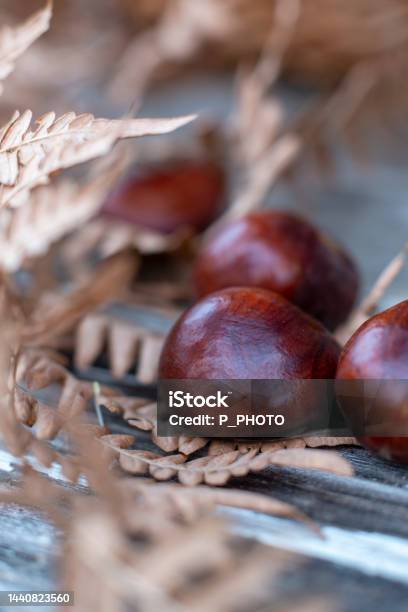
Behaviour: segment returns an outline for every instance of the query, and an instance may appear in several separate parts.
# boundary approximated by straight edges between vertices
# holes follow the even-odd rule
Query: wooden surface
[[[381,460],[361,447],[342,447],[337,450],[350,460],[355,470],[355,478],[340,477],[316,471],[275,466],[260,473],[232,480],[229,486],[273,496],[297,506],[320,525],[324,537],[320,538],[302,524],[253,512],[220,508],[220,512],[229,515],[234,530],[270,545],[304,555],[305,562],[294,571],[287,571],[280,582],[281,595],[299,596],[322,595],[336,602],[337,609],[347,612],[373,611],[406,612],[408,604],[408,471],[406,467]],[[55,559],[58,546],[58,535],[44,518],[33,512],[14,507],[0,509],[0,589],[20,589],[24,590],[53,588],[57,583]],[[5,451],[0,449],[0,482],[12,483],[18,478],[18,462]],[[123,420],[104,411],[104,418],[111,431],[135,434],[135,430],[125,425]],[[112,378],[100,363],[85,373],[87,378],[112,384]],[[123,379],[121,386],[124,391],[136,393],[140,387],[130,375]],[[152,449],[149,435],[137,431],[138,447]],[[59,470],[46,471],[51,478],[60,479]]]
[[[336,477],[315,471],[275,467],[258,474],[232,481],[230,486],[272,495],[295,504],[318,522],[322,529],[324,537],[320,538],[302,525],[290,520],[279,519],[258,513],[222,508],[219,511],[231,517],[233,528],[242,534],[254,537],[265,543],[305,555],[305,562],[300,568],[284,573],[279,587],[282,595],[326,595],[336,602],[337,609],[349,612],[360,612],[364,610],[406,612],[408,600],[408,473],[405,468],[378,460],[362,448],[342,448],[341,452],[350,459],[356,470],[355,478]],[[55,565],[59,535],[42,517],[34,512],[16,507],[1,507],[0,512],[0,589],[50,589],[56,584]],[[3,449],[0,453],[0,482],[12,484],[18,476],[18,463]],[[61,479],[57,470],[48,472],[50,477]]]

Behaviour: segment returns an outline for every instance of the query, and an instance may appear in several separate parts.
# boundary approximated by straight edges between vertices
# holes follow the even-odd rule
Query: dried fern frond
[[[307,447],[312,448],[324,447],[347,446],[361,446],[355,437],[333,437],[313,436],[302,438],[305,442]]]
[[[119,73],[115,79],[116,92],[120,92],[119,83],[128,92],[147,80],[195,61],[197,65],[223,66],[256,57],[269,38],[279,4],[284,10],[286,2],[281,0],[203,0],[199,3],[192,3],[187,0],[169,0],[151,7],[156,9],[156,24],[148,31],[138,35],[125,53]],[[325,0],[299,0],[300,16],[284,62],[285,71],[303,81],[336,84],[355,64],[395,56],[400,52],[405,58],[400,67],[406,62],[408,43],[408,17],[405,0],[335,0],[329,3]],[[133,67],[141,58],[145,59],[147,75],[140,71],[136,75]],[[132,14],[137,13],[137,2],[132,4]]]
[[[408,255],[408,243],[406,243],[400,252],[394,257],[380,274],[366,298],[360,304],[351,314],[348,321],[336,332],[336,337],[341,344],[344,344],[352,335],[370,316],[374,315],[379,303],[385,294],[387,290],[403,269],[405,267]]]
[[[122,469],[126,472],[139,475],[150,474],[156,481],[169,480],[175,477],[183,484],[192,486],[204,483],[217,486],[225,485],[231,478],[245,476],[251,472],[260,471],[270,466],[277,465],[321,470],[344,476],[350,476],[354,473],[349,462],[339,455],[331,451],[321,451],[297,448],[273,450],[259,453],[257,448],[251,448],[244,453],[238,450],[212,455],[207,455],[197,458],[190,458],[180,453],[173,455],[162,456],[154,452],[132,449],[135,440],[132,436],[118,435],[109,435],[100,437],[101,442],[109,448],[113,457],[116,457]]]
[[[30,17],[23,23],[13,27],[6,26],[0,27],[0,95],[2,91],[2,86],[1,82],[13,71],[16,61],[27,49],[38,38],[48,30],[52,14],[52,0],[47,0],[45,7]]]
[[[206,486],[199,486],[192,488],[182,486],[176,483],[164,483],[148,482],[144,479],[125,478],[120,483],[124,494],[132,497],[136,495],[141,497],[147,509],[152,509],[159,503],[162,509],[168,508],[168,513],[176,519],[182,518],[188,522],[198,518],[204,513],[218,506],[230,507],[244,509],[297,520],[311,524],[311,520],[293,506],[269,496],[245,491],[230,489],[223,489]]]
[[[296,169],[296,165],[304,160],[312,161],[324,174],[333,161],[330,137],[333,131],[344,133],[346,129],[350,131],[365,100],[374,87],[375,77],[372,70],[367,67],[358,66],[349,72],[332,94],[324,94],[308,109],[288,125],[285,125],[285,112],[282,104],[270,86],[276,82],[281,59],[279,55],[274,59],[276,66],[265,70],[272,61],[270,49],[266,48],[252,72],[248,72],[241,80],[238,92],[237,110],[232,123],[232,143],[238,152],[235,160],[244,179],[238,187],[236,196],[224,215],[226,219],[239,217],[263,205],[266,197],[273,187],[282,179],[290,179]]]
[[[121,609],[125,608],[129,601],[141,612],[164,610],[171,612],[221,612],[238,608],[250,609],[253,601],[269,606],[271,593],[282,571],[297,558],[262,545],[231,537],[221,520],[204,516],[190,525],[181,525],[174,522],[165,523],[157,507],[150,515],[136,510],[133,514],[140,518],[127,527],[127,536],[115,518],[94,505],[92,512],[83,507],[69,533],[69,546],[66,555],[63,589],[74,590],[77,606],[81,609],[99,609],[107,601]],[[291,612],[290,604],[285,606],[286,611]]]
[[[297,158],[303,147],[301,135],[294,129],[285,129],[284,125],[286,112],[276,93],[270,91],[279,78],[284,57],[293,35],[299,16],[299,3],[295,0],[285,4],[285,10],[277,10],[283,6],[278,2],[275,17],[276,22],[270,36],[270,41],[264,48],[253,70],[248,72],[240,79],[237,94],[237,108],[232,120],[232,142],[237,150],[236,161],[245,177],[244,184],[239,186],[238,194],[225,214],[226,219],[242,216],[260,204],[270,188],[285,172]]]
[[[108,473],[104,484],[96,487],[95,497],[64,487],[25,465],[18,488],[1,489],[0,502],[37,508],[46,514],[62,532],[56,558],[63,581],[59,588],[74,590],[78,609],[99,609],[104,602],[121,609],[130,601],[142,612],[162,609],[171,612],[222,612],[244,602],[248,609],[254,601],[267,605],[282,571],[301,563],[301,558],[232,534],[226,521],[210,515],[217,498],[234,508],[238,502],[274,511],[303,521],[303,515],[285,504],[265,497],[232,491],[223,493],[209,490],[190,491],[173,485],[154,487],[124,481],[120,483]],[[104,463],[100,459],[94,467],[96,474]],[[286,612],[292,612],[292,607],[286,606]]]
[[[62,255],[68,264],[75,264],[80,261],[84,261],[91,253],[95,253],[98,257],[103,258],[119,253],[125,249],[132,248],[142,255],[147,255],[176,252],[191,236],[191,231],[181,229],[169,235],[165,235],[142,227],[138,227],[115,220],[108,220],[101,217],[92,220],[66,239],[61,248]]]
[[[348,445],[359,445],[354,437],[335,437],[313,436],[304,436],[306,437],[294,438],[276,439],[270,440],[266,439],[255,442],[247,442],[240,440],[213,440],[208,450],[209,455],[216,455],[237,450],[244,452],[255,449],[259,452],[264,452],[275,451],[283,449],[298,449],[315,448],[332,447]]]
[[[189,116],[170,119],[127,119],[117,120],[97,119],[91,114],[76,115],[73,111],[58,118],[52,111],[37,120],[35,129],[31,129],[32,113],[28,110],[23,113],[16,111],[10,121],[0,129],[0,206],[18,206],[26,201],[29,193],[34,187],[48,183],[50,175],[57,171],[71,167],[107,154],[119,139],[168,133],[192,121],[195,116]]]
[[[203,41],[221,39],[229,29],[230,15],[228,8],[222,3],[212,0],[204,0],[200,2],[178,1],[168,0],[161,20],[150,30],[143,32],[132,41],[126,50],[119,64],[119,68],[113,79],[110,89],[113,97],[122,99],[131,95],[141,98],[145,90],[161,69],[165,71],[174,64],[185,63],[197,56],[203,45]],[[130,73],[130,66],[137,56],[139,69],[137,76]]]
[[[107,345],[110,369],[115,378],[121,378],[136,364],[135,376],[139,382],[149,384],[156,380],[159,358],[166,335],[143,326],[139,326],[102,313],[90,315],[81,321],[76,331],[75,354],[75,365],[80,370],[84,370],[91,366]]]
[[[237,556],[237,540],[229,534],[225,523],[208,515],[215,501],[212,493],[188,497],[174,488],[157,488],[138,482],[118,484],[113,472],[100,471],[101,454],[92,449],[91,457],[99,476],[96,481],[98,498],[94,501],[88,497],[77,508],[81,510],[69,535],[69,548],[65,555],[67,560],[65,587],[75,588],[77,601],[87,601],[91,609],[99,608],[98,597],[90,602],[88,593],[95,593],[88,582],[95,577],[100,582],[103,575],[104,595],[112,589],[126,600],[130,599],[141,610],[185,610],[225,610],[229,600],[232,606],[238,589],[225,589],[231,578],[239,579],[240,603],[249,586],[256,589],[258,598],[265,575],[263,571],[268,568],[268,586],[275,573],[281,570],[282,558],[274,552],[267,564],[259,547],[248,549],[243,540]],[[304,519],[293,508],[281,506],[278,501],[275,508],[278,513],[294,513],[295,518]],[[268,504],[267,500],[242,500],[246,503],[263,503]],[[83,580],[83,567],[88,567],[86,585]],[[232,505],[240,500],[232,498],[235,492],[228,498]],[[269,555],[273,550],[269,548],[263,551]],[[204,609],[203,601],[209,601]]]
[[[233,490],[223,491],[206,488],[187,489],[173,484],[153,485],[143,481],[117,479],[115,473],[108,471],[103,454],[96,452],[93,442],[86,434],[79,443],[79,451],[90,451],[81,458],[89,482],[93,483],[93,496],[66,487],[38,473],[28,466],[23,467],[19,487],[0,490],[0,501],[39,508],[62,530],[63,547],[59,548],[56,559],[63,577],[62,589],[75,590],[76,606],[82,609],[99,609],[103,602],[120,607],[130,601],[142,612],[162,609],[171,612],[223,612],[243,604],[247,610],[255,603],[268,606],[281,572],[299,565],[301,558],[232,534],[229,523],[212,515],[215,505],[247,508],[300,520],[316,528],[302,513],[289,505],[265,496]],[[297,605],[293,607],[285,600],[285,612],[297,612]]]
[[[104,304],[121,297],[128,289],[129,284],[137,271],[138,261],[133,253],[124,252],[104,261],[94,270],[92,275],[87,275],[67,290],[67,288],[57,293],[41,296],[26,322],[22,334],[25,343],[37,346],[56,338],[72,328],[80,318]]]
[[[26,403],[21,394],[18,382],[27,370],[30,363],[34,363],[33,359],[23,355],[20,336],[20,320],[14,311],[13,303],[3,285],[0,300],[2,335],[3,339],[0,352],[0,437],[10,452],[17,457],[34,459],[45,467],[50,467],[54,461],[64,462],[68,466],[70,461],[62,458],[56,449],[36,436],[34,432],[21,424],[25,422],[30,425],[33,420],[32,411],[37,409],[32,402]],[[70,474],[74,475],[71,465]]]
[[[39,105],[46,99],[58,100],[60,88],[65,88],[61,93],[64,100],[70,97],[72,92],[65,89],[83,83],[83,79],[95,79],[93,83],[99,80],[103,72],[112,69],[128,37],[124,29],[125,24],[111,0],[89,1],[85,4],[81,1],[75,0],[68,2],[57,0],[53,8],[52,26],[48,35],[40,39],[21,59],[18,64],[18,69],[7,87],[6,100],[8,108],[16,108],[15,101],[22,101],[25,92],[33,100],[39,94],[42,100]],[[41,0],[26,0],[14,3],[4,0],[0,6],[0,22],[13,24],[26,15],[28,11],[37,10]],[[6,5],[4,15],[2,8]]]
[[[52,439],[64,426],[67,422],[85,411],[92,396],[92,388],[90,384],[77,380],[59,363],[46,354],[35,351],[25,351],[19,361],[14,400],[15,412],[18,421],[34,428],[36,437],[41,440]],[[51,398],[56,402],[42,400],[33,393],[51,386]]]
[[[90,440],[102,435],[107,435],[109,430],[104,427],[95,425],[92,420],[85,419],[85,413],[94,395],[92,383],[78,380],[65,368],[63,363],[55,356],[43,351],[28,350],[23,352],[19,360],[13,400],[14,412],[17,422],[31,428],[32,440],[36,442],[52,440],[62,431],[70,434],[74,429],[76,438],[86,433]],[[60,457],[57,452],[49,447],[41,447],[48,448],[52,458],[47,464],[41,456],[40,460],[43,465],[49,465],[54,461],[58,461],[71,479],[79,472],[79,463],[75,456]],[[41,448],[31,442],[29,450],[37,455],[36,448],[41,455]],[[109,393],[109,388],[104,389],[104,393]]]
[[[30,195],[30,205],[16,208],[4,208],[0,210],[0,267],[9,272],[15,272],[26,259],[45,254],[50,246],[72,230],[82,226],[87,221],[99,210],[113,185],[123,172],[125,165],[123,161],[112,164],[108,169],[100,167],[98,174],[92,177],[82,185],[71,179],[64,179],[51,185],[34,189]]]

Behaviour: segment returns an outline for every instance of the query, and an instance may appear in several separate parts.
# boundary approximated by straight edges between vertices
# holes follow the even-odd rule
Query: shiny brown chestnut
[[[173,328],[164,345],[159,366],[160,379],[199,379],[203,380],[260,379],[327,379],[334,378],[340,351],[340,347],[331,335],[321,324],[279,295],[263,289],[243,287],[225,289],[205,297],[186,311]],[[315,388],[301,380],[296,380],[280,407],[286,406],[288,417],[287,425],[291,428],[305,426],[314,416],[313,411],[316,404]],[[268,395],[265,385],[261,394],[268,399],[265,409],[271,411],[276,408],[276,401]]]
[[[201,248],[195,264],[194,279],[197,295],[203,296],[223,288],[234,286],[256,286],[277,292],[322,322],[330,329],[334,329],[346,319],[352,308],[358,291],[359,279],[355,265],[348,255],[336,244],[301,217],[292,213],[275,210],[264,210],[227,223],[212,234]]]
[[[194,161],[182,160],[157,168],[147,168],[128,178],[109,196],[102,209],[103,215],[166,234],[172,233],[182,228],[189,228],[196,232],[202,231],[217,217],[222,210],[225,186],[224,173],[221,167],[212,161]]]
[[[342,388],[340,403],[350,422],[357,424],[357,436],[363,444],[383,457],[408,464],[408,299],[371,318],[360,327],[350,339],[342,351],[337,372],[337,378]],[[369,433],[374,426],[377,435],[364,435],[365,431]],[[350,380],[350,388],[346,387]]]

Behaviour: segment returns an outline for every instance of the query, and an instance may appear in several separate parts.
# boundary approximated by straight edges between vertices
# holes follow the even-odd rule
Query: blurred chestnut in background
[[[302,218],[292,213],[274,210],[258,211],[226,224],[214,232],[203,245],[197,257],[194,273],[195,288],[200,297],[226,287],[239,286],[257,286],[277,292],[322,322],[330,329],[334,329],[349,316],[357,295],[359,282],[358,272],[353,262],[342,248]]]
[[[340,359],[337,374],[338,381],[361,381],[361,397],[356,392],[353,398],[347,396],[351,393],[341,394],[340,403],[350,422],[355,421],[366,427],[376,426],[380,435],[371,436],[361,435],[361,429],[356,432],[360,441],[366,446],[386,458],[408,463],[408,299],[368,320],[354,334],[343,349]],[[373,380],[372,389],[363,379]],[[394,435],[381,435],[381,430]]]
[[[164,345],[159,366],[160,379],[194,379],[223,381],[255,379],[263,381],[257,387],[257,395],[253,397],[263,413],[285,414],[285,435],[294,431],[298,433],[321,417],[321,400],[326,401],[323,385],[313,385],[302,379],[332,379],[335,375],[340,349],[335,340],[323,326],[282,297],[269,291],[256,288],[232,288],[222,290],[204,298],[187,310],[172,329]],[[275,392],[278,380],[294,381],[281,392]]]
[[[101,210],[104,215],[164,234],[169,234],[183,228],[189,228],[198,233],[206,228],[221,212],[224,200],[225,182],[224,172],[220,166],[211,161],[177,161],[165,166],[147,169],[125,179],[109,197]]]

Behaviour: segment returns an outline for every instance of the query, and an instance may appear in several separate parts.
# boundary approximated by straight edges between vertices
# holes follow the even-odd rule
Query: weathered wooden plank
[[[352,478],[341,477],[317,471],[287,468],[278,466],[271,467],[258,474],[252,474],[244,478],[236,478],[228,485],[233,488],[240,488],[274,496],[298,506],[319,523],[335,525],[351,529],[385,533],[408,538],[408,471],[404,466],[381,460],[362,447],[341,447],[337,450],[349,459],[355,468],[356,476]],[[104,412],[107,423],[112,431],[132,434],[137,436],[139,448],[158,451],[151,443],[149,435],[128,426],[120,419]]]
[[[279,583],[284,597],[305,597],[315,594],[328,596],[347,612],[355,612],[365,609],[365,603],[375,612],[382,612],[384,603],[388,601],[393,611],[402,611],[408,598],[408,519],[408,492],[403,487],[404,475],[398,466],[387,465],[388,477],[375,480],[370,479],[378,468],[371,467],[370,456],[364,449],[342,449],[357,467],[358,477],[349,479],[310,471],[277,467],[242,479],[235,479],[231,486],[262,492],[295,503],[321,524],[325,540],[320,539],[301,524],[238,510],[229,513],[239,533],[253,536],[266,543],[305,554],[307,560],[301,568],[286,574]],[[55,559],[58,540],[55,530],[38,513],[14,507],[0,509],[0,588],[51,588],[56,584]],[[3,451],[0,481],[14,483],[18,474],[17,461]],[[107,417],[113,430],[131,431],[137,435],[145,448],[151,447],[148,435],[126,428],[120,420]],[[379,480],[390,481],[397,479],[397,484],[385,484]],[[392,539],[382,534],[393,533]],[[53,475],[59,477],[57,470]]]
[[[259,474],[254,474],[242,479],[235,479],[229,486],[272,495],[284,501],[291,501],[319,523],[335,525],[351,529],[392,534],[401,537],[408,537],[408,492],[392,486],[356,478],[345,478],[299,469],[272,467]]]
[[[366,449],[355,447],[350,447],[342,449],[342,454],[352,462],[357,476],[368,479],[375,482],[383,483],[395,486],[408,488],[408,466],[399,464],[379,458],[374,454]]]

